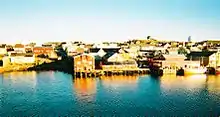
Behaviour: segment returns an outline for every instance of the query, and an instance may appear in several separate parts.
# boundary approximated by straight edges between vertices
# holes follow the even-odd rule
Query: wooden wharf
[[[149,74],[149,72],[150,70],[146,68],[147,69],[143,69],[139,68],[140,69],[134,69],[118,70],[106,70],[108,69],[104,70],[88,70],[74,71],[74,78],[92,78],[104,76],[109,76],[124,75],[126,76],[137,75]]]

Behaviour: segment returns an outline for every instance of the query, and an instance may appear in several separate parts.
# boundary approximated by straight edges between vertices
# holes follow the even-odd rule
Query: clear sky
[[[160,39],[186,41],[188,36],[192,36],[192,40],[220,39],[220,0],[0,0],[0,37],[1,43],[22,42],[28,42],[33,41],[37,42],[54,41],[69,41],[80,40],[89,42],[112,41],[122,41],[134,38],[144,38],[149,35]]]

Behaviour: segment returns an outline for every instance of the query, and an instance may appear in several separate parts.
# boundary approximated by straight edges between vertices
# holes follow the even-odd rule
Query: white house
[[[1,45],[0,48],[0,55],[8,54],[7,53],[6,46],[5,45]]]
[[[17,53],[11,53],[10,57],[9,55],[10,61],[12,64],[34,64],[35,62],[35,58],[33,54],[29,54]]]
[[[22,44],[15,44],[14,49],[15,52],[18,53],[25,53],[25,46]]]

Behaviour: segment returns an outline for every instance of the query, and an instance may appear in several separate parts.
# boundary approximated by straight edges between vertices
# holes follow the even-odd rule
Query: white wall
[[[25,48],[14,48],[15,53],[16,52],[25,53]]]
[[[18,56],[16,57],[10,57],[11,61],[11,63],[23,64],[28,63],[35,63],[35,57],[24,57],[20,56],[22,57]]]
[[[0,48],[0,54],[7,54],[7,52],[5,48]]]

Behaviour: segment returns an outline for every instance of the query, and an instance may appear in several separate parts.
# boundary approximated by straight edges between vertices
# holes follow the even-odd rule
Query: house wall
[[[2,55],[7,54],[7,50],[4,48],[0,48],[0,55]]]
[[[184,65],[193,64],[200,64],[200,61],[162,61],[162,68],[173,68],[171,69],[178,68],[182,68],[180,67],[184,68],[186,66]]]
[[[209,67],[214,67],[214,68],[218,66],[220,66],[220,53],[214,53],[216,54],[212,54],[209,58]]]
[[[10,58],[6,56],[2,58],[4,59],[2,60],[3,62],[3,67],[6,67],[11,64],[10,62]]]
[[[14,57],[10,57],[10,62],[14,64],[31,64],[35,63],[35,57],[28,57],[20,56],[16,56]]]
[[[53,50],[53,48],[51,47],[37,47],[33,48],[33,51],[35,55],[47,54],[47,55],[51,53]]]
[[[25,53],[25,48],[14,48],[15,53],[16,52]]]
[[[95,60],[94,56],[88,55],[86,54],[82,54],[82,55],[75,56],[74,59],[74,69],[75,71],[88,70],[94,70],[95,68]]]
[[[204,65],[205,66],[209,65],[209,57],[191,57],[193,56],[189,57],[190,59],[188,60],[195,61],[199,61],[200,63],[200,65]]]

